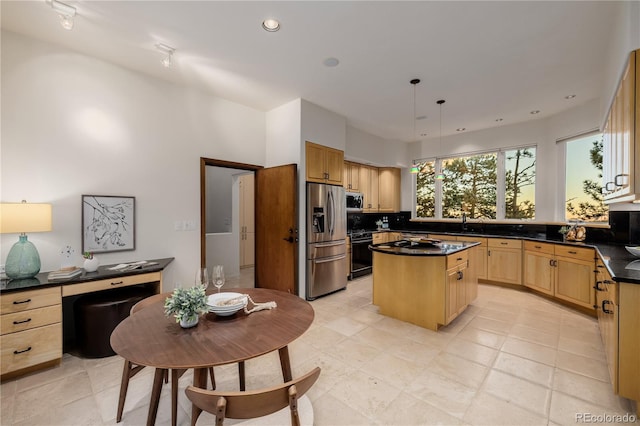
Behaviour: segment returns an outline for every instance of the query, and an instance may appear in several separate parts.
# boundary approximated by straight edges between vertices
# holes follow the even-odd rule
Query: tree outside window
[[[431,160],[416,164],[419,170],[416,179],[417,179],[416,190],[416,216],[425,218],[430,217],[435,217],[435,161]]]
[[[497,157],[495,153],[460,157],[443,160],[442,164],[444,177],[442,188],[442,218],[462,218],[462,211],[466,212],[468,218],[487,219],[496,219],[496,199],[497,176],[496,171]]]
[[[536,161],[535,156],[535,148],[520,149],[505,151],[505,218],[512,219],[531,219],[535,217],[535,190],[536,172],[535,165]]]

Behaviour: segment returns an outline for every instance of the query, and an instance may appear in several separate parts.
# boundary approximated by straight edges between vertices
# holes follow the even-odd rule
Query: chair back
[[[317,367],[310,372],[298,378],[274,387],[251,391],[225,391],[207,390],[189,386],[186,390],[187,397],[200,409],[216,415],[216,425],[222,425],[224,418],[241,419],[250,419],[269,415],[289,406],[291,414],[291,424],[295,426],[300,425],[297,406],[297,400],[309,390],[319,377],[321,369]]]

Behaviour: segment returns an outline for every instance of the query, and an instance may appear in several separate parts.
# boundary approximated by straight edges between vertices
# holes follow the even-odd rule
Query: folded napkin
[[[245,304],[244,311],[247,315],[248,314],[262,310],[272,309],[277,307],[277,305],[275,301],[266,302],[258,303],[254,302],[252,298],[248,295],[247,294],[248,301],[254,306],[250,309],[247,309],[248,305],[248,302],[246,306]]]

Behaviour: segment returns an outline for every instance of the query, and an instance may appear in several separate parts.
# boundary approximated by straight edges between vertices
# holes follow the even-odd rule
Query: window
[[[442,169],[444,177],[442,181],[442,218],[457,218],[462,217],[462,212],[466,212],[468,218],[496,219],[496,190],[497,176],[496,171],[497,157],[496,153],[491,153],[462,157],[458,157],[442,160]]]
[[[536,147],[531,147],[519,148],[439,159],[430,159],[417,164],[419,170],[416,183],[416,216],[424,218],[461,218],[463,211],[468,218],[481,219],[518,219],[535,217],[535,180]],[[436,179],[436,170],[442,170],[443,179]]]
[[[601,184],[602,180],[603,162],[602,154],[603,146],[601,133],[577,137],[566,142],[565,213],[565,220],[570,221],[608,222],[608,209],[603,201]]]

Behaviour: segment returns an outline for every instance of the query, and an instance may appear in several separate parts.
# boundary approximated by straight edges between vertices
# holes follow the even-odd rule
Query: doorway
[[[223,265],[225,273],[225,285],[226,289],[237,288],[255,288],[254,260],[255,256],[255,231],[254,180],[255,170],[262,167],[201,158],[201,265],[211,271],[214,265]]]

